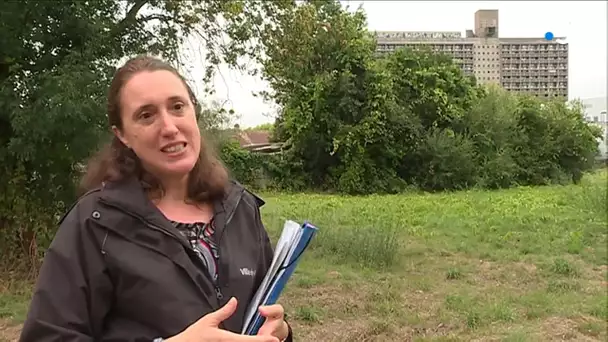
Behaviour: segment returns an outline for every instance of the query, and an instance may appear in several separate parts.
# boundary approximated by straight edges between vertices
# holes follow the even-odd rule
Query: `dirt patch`
[[[608,274],[608,266],[606,265],[602,265],[600,266],[594,267],[591,272],[591,276],[595,279],[603,280],[604,282],[607,278]]]
[[[477,289],[484,291],[491,291],[498,287],[514,290],[519,290],[523,287],[528,286],[538,287],[539,283],[538,274],[538,269],[536,265],[529,263],[522,262],[504,263],[479,260],[476,266],[476,271],[471,275]]]
[[[0,319],[0,341],[5,342],[9,342],[18,341],[18,340],[22,326],[23,325],[18,325],[16,326],[3,319]]]
[[[342,283],[327,284],[317,285],[312,288],[299,288],[293,287],[288,290],[285,296],[281,298],[281,302],[287,309],[289,314],[298,316],[297,310],[313,311],[317,312],[322,320],[327,319],[342,318],[341,316],[349,316],[355,313],[359,313],[364,310],[366,302],[365,293],[367,292],[359,287]]]
[[[422,336],[419,331],[405,327],[395,327],[380,320],[376,320],[368,316],[365,316],[355,320],[351,319],[345,320],[336,319],[317,324],[312,329],[310,326],[294,323],[293,327],[296,340],[306,341],[329,342],[342,342],[346,341],[353,342],[369,342],[373,341],[392,342],[406,342],[413,341],[414,336]]]
[[[602,266],[589,267],[585,268],[582,274],[582,278],[585,280],[583,288],[584,292],[590,294],[602,293],[606,293],[608,286],[608,269],[606,265],[600,265]]]
[[[530,263],[518,262],[515,265],[516,267],[524,270],[528,273],[531,274],[535,274],[537,270],[537,266],[533,264]]]
[[[365,322],[362,320],[346,320],[334,319],[315,324],[313,328],[305,324],[302,324],[298,322],[292,322],[293,329],[296,340],[307,341],[327,342],[340,341],[355,341],[357,335],[361,335],[362,332],[366,330]]]
[[[544,320],[541,326],[541,336],[544,341],[557,341],[555,340],[566,341],[588,342],[602,341],[601,338],[589,336],[579,332],[578,328],[581,323],[573,319],[562,317],[551,317]]]
[[[452,328],[438,322],[428,323],[435,320],[437,310],[442,303],[434,294],[420,291],[406,291],[400,282],[391,282],[386,284],[381,281],[371,283],[363,281],[349,282],[334,281],[329,284],[318,285],[313,288],[290,288],[288,293],[282,300],[292,318],[291,323],[298,340],[323,342],[338,341],[412,341],[415,336],[447,336]],[[317,313],[317,320],[307,322],[300,312],[311,310]],[[408,317],[417,317],[408,323]],[[333,276],[339,278],[338,273],[332,273]]]
[[[526,273],[533,274],[537,272],[537,266],[533,264],[524,262],[517,262],[510,264],[503,264],[484,260],[480,260],[478,266],[480,271],[498,271],[504,269],[506,266],[513,271],[525,271]]]

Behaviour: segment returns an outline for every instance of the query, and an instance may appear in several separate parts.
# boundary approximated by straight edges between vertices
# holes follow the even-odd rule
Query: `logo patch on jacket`
[[[256,273],[256,270],[252,270],[248,268],[240,268],[240,271],[243,276],[249,276],[254,277]]]

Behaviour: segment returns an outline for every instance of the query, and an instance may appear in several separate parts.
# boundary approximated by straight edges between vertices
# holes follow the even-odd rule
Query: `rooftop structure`
[[[540,97],[554,97],[568,99],[568,44],[563,42],[566,37],[556,37],[550,41],[544,38],[512,38],[499,36],[499,21],[498,10],[480,10],[475,13],[474,30],[466,30],[465,34],[456,31],[440,32],[408,32],[386,31],[376,32],[378,46],[377,51],[383,53],[390,52],[402,47],[417,49],[423,46],[452,57],[465,74],[475,76],[478,82],[499,84],[509,91],[528,93]]]

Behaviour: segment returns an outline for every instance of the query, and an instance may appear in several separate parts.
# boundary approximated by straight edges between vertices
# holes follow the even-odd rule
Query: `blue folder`
[[[275,253],[276,267],[271,267],[269,271],[249,306],[246,315],[242,333],[246,335],[256,335],[263,323],[265,318],[259,314],[258,306],[270,305],[275,304],[280,296],[289,279],[295,270],[302,255],[318,231],[318,228],[307,222],[296,228],[297,223],[290,221],[286,221],[283,233],[275,249]]]

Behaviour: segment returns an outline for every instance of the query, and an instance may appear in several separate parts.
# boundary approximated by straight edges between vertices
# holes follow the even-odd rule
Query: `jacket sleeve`
[[[274,253],[269,236],[261,219],[260,207],[264,204],[264,201],[255,195],[257,204],[256,211],[256,221],[260,229],[261,233],[261,239],[260,244],[262,247],[262,255],[261,259],[262,265],[258,268],[264,272],[258,272],[258,274],[264,275],[270,267],[274,256]],[[289,328],[289,332],[288,336],[283,342],[293,342],[293,336],[292,329],[286,317],[285,320]],[[260,278],[258,283],[256,287],[260,285],[262,278]]]
[[[109,310],[112,299],[112,287],[110,279],[105,270],[101,248],[91,228],[87,226],[91,213],[84,214],[78,204],[72,208],[61,222],[58,230],[45,256],[38,277],[26,320],[21,333],[20,342],[43,342],[50,341],[81,342],[98,340],[101,333],[104,316]]]

